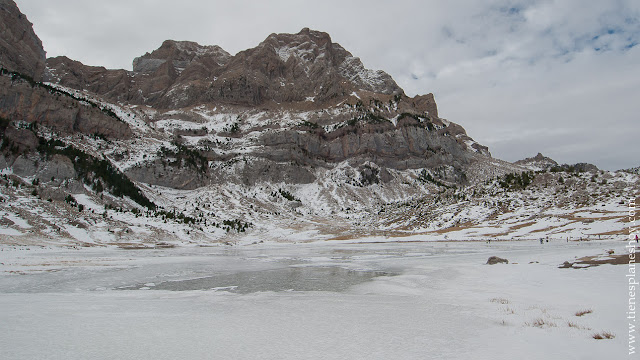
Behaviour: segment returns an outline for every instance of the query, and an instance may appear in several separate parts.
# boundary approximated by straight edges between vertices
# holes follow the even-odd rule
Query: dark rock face
[[[59,83],[70,88],[86,90],[96,94],[100,94],[108,98],[123,101],[130,97],[131,83],[132,79],[127,71],[123,70],[108,70],[103,67],[86,66],[80,62],[72,60],[63,56],[47,59],[47,70],[45,73],[45,81]],[[58,70],[54,75],[52,72],[52,68]]]
[[[231,55],[218,46],[202,46],[194,42],[166,40],[159,49],[134,59],[133,64],[133,73],[153,73],[165,63],[171,64],[177,71],[182,72],[188,70],[186,75],[193,73],[198,73],[198,68],[202,68],[207,69],[211,72],[227,63],[231,59]],[[187,78],[192,76],[186,76]]]
[[[30,123],[37,123],[65,133],[82,132],[88,134],[98,133],[113,138],[128,138],[131,134],[128,125],[104,114],[100,110],[82,103],[72,97],[53,92],[37,83],[43,79],[45,67],[45,54],[41,42],[34,32],[31,24],[12,0],[0,0],[0,63],[8,71],[20,73],[19,77],[4,73],[0,75],[0,116],[5,119]],[[74,77],[75,85],[82,90],[88,83],[101,83],[97,81],[89,81],[88,78],[99,76],[101,72],[100,68],[82,74],[88,79]],[[120,78],[110,82],[103,82],[101,86],[104,91],[120,91],[117,85],[122,82]],[[26,146],[9,130],[5,135],[12,143],[18,144],[20,148],[33,148]]]
[[[13,151],[17,153],[22,153],[30,151],[35,149],[38,145],[38,140],[36,136],[31,131],[24,129],[18,129],[14,127],[8,127],[4,134],[4,138],[9,144]]]
[[[0,0],[0,65],[11,71],[17,71],[30,77],[37,81],[41,80],[44,72],[46,55],[40,40],[33,31],[32,25],[24,14],[22,14],[13,0]]]
[[[574,165],[572,165],[575,171],[580,172],[598,172],[599,168],[596,166],[592,164],[586,163],[577,163]]]
[[[187,167],[175,167],[163,165],[159,160],[145,165],[131,168],[125,173],[129,178],[135,181],[172,188],[187,190],[192,190],[203,186],[208,183],[203,175]]]
[[[234,84],[246,84],[254,97],[243,101],[254,105],[269,100],[277,102],[296,102],[311,98],[321,103],[332,99],[345,97],[355,91],[365,91],[386,95],[403,94],[402,90],[389,75],[383,72],[365,69],[359,58],[353,56],[340,45],[332,42],[330,37],[327,33],[310,30],[306,28],[296,34],[272,34],[255,48],[241,52],[232,58],[221,77],[222,84],[213,84],[218,90],[218,95],[223,98],[242,99],[242,94],[234,92]]]
[[[403,94],[402,90],[389,75],[381,71],[373,71],[365,68],[359,58],[353,56],[338,44],[332,43],[329,34],[305,29],[297,34],[272,34],[255,48],[246,50],[232,56],[217,46],[203,46],[193,42],[166,40],[160,48],[135,59],[132,73],[121,70],[111,70],[87,66],[64,57],[47,60],[48,73],[47,79],[69,87],[88,90],[114,100],[148,105],[165,109],[178,108],[207,103],[220,103],[253,106],[269,103],[284,103],[303,102],[310,99],[319,104],[347,97],[355,91],[364,91],[377,94],[390,95]],[[437,116],[433,96],[415,98],[415,106],[430,109],[430,114]]]
[[[259,182],[264,182],[277,183],[281,182],[293,184],[305,184],[313,182],[316,178],[308,169],[302,166],[278,163],[262,160],[258,160],[250,163],[242,167],[238,174],[240,183],[252,186]],[[217,182],[224,181],[224,179],[218,179]]]
[[[23,177],[29,177],[34,175],[37,171],[37,167],[34,161],[26,156],[21,155],[16,158],[13,162],[12,166],[14,174]]]
[[[423,112],[426,112],[430,117],[438,118],[438,111],[434,96],[432,93],[425,95],[420,95],[416,96],[408,101],[407,103],[403,103],[399,110]]]
[[[81,132],[87,134],[102,134],[108,137],[124,139],[131,136],[131,131],[127,124],[123,122],[108,116],[98,109],[79,102],[73,98],[58,94],[53,94],[44,88],[32,85],[27,82],[19,80],[13,80],[8,76],[0,76],[0,116],[7,119],[43,125],[64,133]]]
[[[295,131],[268,132],[262,135],[260,140],[262,145],[269,148],[280,150],[270,152],[270,159],[276,161],[293,161],[300,157],[300,151],[310,159],[320,159],[325,162],[336,163],[355,158],[359,158],[363,160],[373,160],[381,166],[397,169],[431,168],[447,164],[462,167],[470,162],[471,154],[467,151],[452,136],[444,136],[438,131],[429,131],[421,127],[409,126],[396,128],[390,123],[377,126],[368,125],[358,128],[345,129],[343,134],[328,134],[324,137],[311,133],[302,133]]]
[[[46,161],[41,161],[42,159],[37,157],[33,157],[26,154],[9,159],[9,163],[5,164],[5,167],[12,166],[14,174],[25,177],[34,176],[39,179],[46,182],[52,181],[59,185],[64,180],[71,179],[75,179],[77,174],[72,161],[68,157],[60,155],[54,155]],[[28,133],[35,138],[31,132]]]

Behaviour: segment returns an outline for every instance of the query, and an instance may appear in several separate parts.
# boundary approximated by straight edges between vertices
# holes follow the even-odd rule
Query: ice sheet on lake
[[[124,359],[226,358],[231,359],[483,359],[508,358],[529,359],[552,358],[623,358],[626,354],[626,321],[619,315],[626,310],[616,305],[627,300],[615,295],[626,291],[626,265],[605,265],[583,269],[559,269],[557,265],[585,256],[605,255],[610,248],[617,254],[624,253],[625,242],[540,243],[528,241],[487,244],[483,242],[352,244],[329,243],[249,246],[228,248],[182,248],[159,250],[82,249],[84,250],[1,248],[0,284],[0,347],[5,358]],[[509,265],[484,265],[491,254],[510,260]],[[612,331],[617,338],[599,341],[592,339],[593,332]],[[576,318],[576,310],[591,309],[592,313]]]

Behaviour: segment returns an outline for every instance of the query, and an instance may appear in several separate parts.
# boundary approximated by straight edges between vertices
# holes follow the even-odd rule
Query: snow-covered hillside
[[[565,238],[569,240],[624,235],[626,203],[639,195],[637,172],[606,173],[589,164],[561,165],[541,155],[513,164],[492,158],[488,148],[474,141],[461,125],[439,117],[433,94],[408,97],[387,73],[366,69],[360,60],[322,32],[305,28],[297,34],[272,34],[255,47],[232,56],[217,46],[204,46],[191,42],[165,41],[161,47],[134,60],[134,72],[85,65],[63,56],[46,60],[43,46],[14,2],[6,2],[2,25],[12,27],[3,33],[0,76],[0,239],[5,244],[78,244],[88,246],[153,247],[189,243],[242,243],[339,239],[396,240]]]

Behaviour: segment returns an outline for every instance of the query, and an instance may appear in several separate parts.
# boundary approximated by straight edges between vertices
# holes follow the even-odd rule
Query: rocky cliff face
[[[272,34],[255,48],[243,51],[233,57],[218,46],[203,46],[193,42],[167,40],[157,50],[134,59],[132,72],[84,66],[65,57],[49,59],[47,80],[57,82],[65,86],[85,89],[114,100],[148,105],[165,109],[186,107],[206,103],[219,103],[251,106],[312,101],[322,107],[329,102],[336,103],[356,92],[364,92],[387,95],[403,94],[402,90],[387,73],[366,69],[359,59],[331,40],[329,34],[305,29],[296,34]]]
[[[0,0],[0,62],[4,69],[0,75],[0,117],[13,124],[6,124],[10,128],[19,123],[36,124],[45,126],[51,130],[65,134],[70,134],[78,132],[86,134],[98,134],[113,138],[127,138],[132,135],[129,127],[113,113],[95,103],[88,102],[67,91],[63,91],[42,83],[45,67],[45,53],[40,40],[34,32],[31,24],[12,0]],[[36,146],[33,142],[25,143],[22,132],[9,130],[3,133],[5,142],[11,143],[19,149],[30,149]],[[78,82],[76,87],[82,89],[86,82]],[[102,86],[116,85],[113,81]],[[85,76],[95,76],[95,71]]]
[[[255,105],[269,101],[278,103],[287,102],[301,102],[309,99],[321,103],[336,99],[341,99],[355,91],[363,91],[387,95],[403,94],[402,90],[389,75],[383,72],[365,69],[360,59],[353,56],[340,45],[332,42],[330,36],[326,33],[305,29],[296,34],[272,34],[256,47],[239,53],[231,59],[227,67],[213,86],[210,96],[214,99],[226,100],[234,103]]]
[[[63,134],[70,134],[78,132],[90,135],[99,134],[112,138],[126,139],[131,136],[131,131],[127,124],[116,117],[110,116],[101,109],[81,101],[62,92],[52,93],[49,88],[32,84],[22,79],[13,79],[8,75],[0,75],[0,117],[19,122],[36,123]]]
[[[0,0],[0,65],[6,69],[13,71],[17,71],[30,77],[36,81],[41,81],[45,66],[45,60],[46,56],[40,40],[33,31],[32,25],[24,14],[22,14],[13,0]]]
[[[45,73],[45,81],[62,84],[72,89],[85,90],[95,94],[100,94],[107,98],[119,101],[125,101],[131,97],[132,79],[127,71],[123,70],[108,70],[103,67],[88,66],[63,56],[47,59],[47,69]],[[56,73],[58,77],[53,76],[51,72],[52,68],[57,69]]]

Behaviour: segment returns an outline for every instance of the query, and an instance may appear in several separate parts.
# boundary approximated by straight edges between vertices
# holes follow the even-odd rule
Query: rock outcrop
[[[600,170],[599,169],[596,165],[588,163],[575,163],[577,164],[569,165],[562,165],[562,167],[566,169],[571,170],[578,172],[597,172]]]
[[[132,79],[127,71],[123,70],[108,70],[104,67],[88,66],[63,56],[47,59],[47,69],[45,73],[45,80],[49,82],[58,83],[70,88],[88,91],[95,94],[99,94],[105,97],[119,101],[125,101],[133,97],[130,93]],[[58,69],[54,76],[51,72],[51,68]]]
[[[67,134],[78,132],[89,134],[100,134],[113,138],[128,138],[131,134],[128,125],[117,118],[106,113],[97,107],[62,91],[58,91],[42,83],[45,67],[45,53],[40,40],[34,32],[31,24],[12,0],[0,0],[0,63],[5,70],[0,75],[0,117],[11,122],[37,123]],[[9,128],[4,135],[5,139],[10,142],[20,151],[35,147],[24,145],[25,138]],[[102,83],[103,89],[118,91],[117,85],[120,80],[109,83]],[[81,89],[91,81],[80,81],[74,85]]]
[[[548,170],[553,167],[558,166],[558,163],[552,159],[548,157],[546,157],[539,152],[535,157],[528,158],[521,160],[515,162],[514,164],[524,166],[522,167],[528,168],[532,170],[538,171],[543,170]]]
[[[45,87],[35,86],[26,81],[19,79],[13,80],[11,76],[1,75],[0,80],[0,117],[10,120],[43,125],[60,132],[68,134],[79,132],[91,135],[100,134],[110,138],[125,139],[131,136],[131,131],[127,124],[118,119],[108,115],[100,109],[61,93],[53,93]],[[12,133],[7,132],[6,136],[10,138]],[[19,139],[12,139],[12,141],[19,141]]]
[[[168,40],[163,43],[159,49],[134,59],[133,64],[133,73],[153,73],[165,63],[169,63],[177,72],[182,73],[187,69],[186,78],[203,79],[203,75],[208,75],[206,72],[211,73],[220,68],[229,62],[231,55],[218,46],[202,46],[194,42],[186,41],[178,41]],[[206,69],[205,73],[198,71]]]
[[[596,172],[600,170],[595,165],[587,163],[565,164],[560,165],[552,159],[544,156],[539,152],[535,157],[525,159],[514,162],[514,164],[519,165],[534,171],[545,171],[549,170],[558,171],[581,172]]]
[[[68,157],[59,155],[53,155],[49,160],[39,167],[37,174],[38,178],[44,181],[60,181],[68,179],[74,179],[77,175],[72,161]]]
[[[294,130],[289,130],[278,132],[267,132],[260,137],[260,144],[266,147],[280,150],[251,155],[258,156],[266,156],[275,161],[290,161],[305,156],[311,164],[315,159],[331,163],[337,163],[351,159],[359,159],[363,161],[374,161],[381,166],[397,169],[433,168],[447,164],[462,168],[470,162],[472,154],[452,136],[443,136],[447,129],[431,130],[411,124],[395,126],[389,122],[376,125],[368,124],[357,127],[353,126],[344,128],[334,133],[301,132]]]
[[[13,0],[0,0],[0,65],[10,71],[16,71],[30,77],[36,81],[41,81],[44,72],[46,55],[41,42],[33,30],[32,25],[24,14],[22,14]]]
[[[359,58],[355,57],[338,44],[333,42],[327,33],[305,29],[296,34],[272,34],[256,47],[239,53],[232,58],[220,79],[222,83],[216,86],[220,97],[255,105],[269,100],[277,102],[299,102],[308,99],[322,103],[330,100],[347,96],[356,91],[363,91],[387,95],[403,94],[402,90],[389,75],[381,71],[366,70]],[[234,85],[244,83],[249,86],[255,96],[250,99],[244,99],[233,91]]]
[[[486,263],[488,265],[493,265],[502,263],[507,264],[510,262],[506,259],[495,256],[490,256]]]

